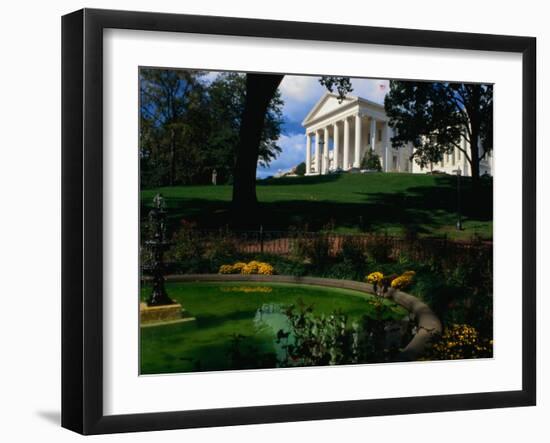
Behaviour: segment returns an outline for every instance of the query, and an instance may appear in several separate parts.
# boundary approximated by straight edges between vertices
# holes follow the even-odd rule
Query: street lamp
[[[460,184],[461,170],[459,167],[458,169],[451,171],[455,173],[456,173],[457,179],[457,216],[456,229],[460,231],[460,230],[464,229],[462,228],[461,211],[461,189]]]

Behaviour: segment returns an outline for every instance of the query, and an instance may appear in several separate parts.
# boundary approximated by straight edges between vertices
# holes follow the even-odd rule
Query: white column
[[[370,142],[371,144],[371,148],[373,152],[375,151],[376,139],[377,139],[376,134],[376,120],[373,118],[371,118],[370,131],[371,138]]]
[[[305,159],[306,167],[306,175],[312,174],[311,173],[311,135],[308,131],[308,133],[306,133],[306,161]]]
[[[339,129],[338,122],[335,122],[333,125],[333,170],[337,170],[339,166]]]
[[[361,125],[361,118],[360,114],[355,114],[355,149],[353,167],[358,169],[360,166],[360,161],[361,141],[362,136]]]
[[[349,121],[348,117],[344,118],[344,142],[343,163],[343,168],[344,170],[348,170],[350,166],[349,161],[349,152],[350,150],[349,141],[350,128]]]
[[[326,175],[329,171],[329,132],[328,127],[324,127],[324,135],[323,156],[323,160],[322,173]]]
[[[387,122],[385,122],[384,125],[384,171],[387,172],[391,170],[390,165],[390,155],[391,151],[390,136],[390,128]]]
[[[321,157],[320,153],[319,144],[320,135],[319,130],[315,131],[315,173],[318,174],[320,173],[320,157]]]

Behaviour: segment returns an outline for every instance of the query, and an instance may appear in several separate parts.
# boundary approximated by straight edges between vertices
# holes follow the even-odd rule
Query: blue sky
[[[287,170],[305,160],[305,133],[301,123],[307,114],[318,100],[322,97],[326,90],[319,82],[319,77],[307,76],[290,76],[286,75],[280,85],[280,89],[284,103],[283,111],[284,121],[281,135],[278,142],[283,151],[277,159],[271,162],[269,168],[258,168],[257,176],[261,178],[275,174],[279,171]],[[365,79],[355,79],[351,79],[353,90],[350,95],[362,97],[382,104],[389,87],[389,80]]]

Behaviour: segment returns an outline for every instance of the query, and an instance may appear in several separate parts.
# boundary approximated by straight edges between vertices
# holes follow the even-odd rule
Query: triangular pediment
[[[352,103],[357,101],[357,97],[348,95],[340,102],[337,95],[329,92],[326,92],[314,106],[305,118],[301,125],[306,126],[310,123],[324,116],[329,115],[347,106]]]

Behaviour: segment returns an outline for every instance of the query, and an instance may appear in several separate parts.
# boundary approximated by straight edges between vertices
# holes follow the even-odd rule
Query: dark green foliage
[[[306,166],[305,162],[301,162],[303,163],[298,164],[295,169],[295,173],[300,176],[304,176],[306,172]]]
[[[409,334],[401,335],[401,316],[392,304],[379,299],[374,299],[369,302],[374,308],[369,315],[363,315],[358,321],[348,322],[348,316],[337,310],[330,314],[316,314],[313,306],[304,304],[299,300],[297,304],[291,306],[286,310],[289,326],[289,331],[279,331],[280,335],[288,336],[292,339],[286,344],[286,361],[281,362],[283,366],[309,366],[332,365],[396,361],[400,349],[410,338]],[[388,333],[391,329],[398,332],[391,338]]]
[[[273,368],[277,366],[277,355],[273,352],[263,352],[258,346],[248,343],[249,338],[241,334],[232,334],[229,347],[227,353],[229,360],[229,367],[232,369],[250,369]]]
[[[193,165],[208,132],[208,111],[205,84],[202,78],[205,72],[193,71],[142,68],[140,72],[140,176],[142,187],[193,182],[199,172]]]
[[[381,236],[374,236],[370,237],[366,249],[366,253],[367,257],[371,262],[380,263],[386,263],[391,261],[392,245],[390,237],[385,235]]]
[[[207,72],[169,69],[141,68],[140,73],[140,176],[142,188],[157,186],[211,183],[212,171],[216,170],[218,184],[232,182],[236,150],[239,142],[239,132],[245,97],[245,74],[221,73],[210,83],[206,76]],[[259,162],[265,166],[282,151],[276,143],[282,126],[282,99],[277,91],[269,105],[264,123],[259,150]]]
[[[393,147],[399,147],[411,141],[415,148],[414,157],[419,165],[425,166],[442,161],[443,155],[457,148],[462,151],[470,163],[473,179],[479,178],[479,162],[493,147],[493,125],[492,121],[493,85],[438,82],[416,82],[392,80],[390,84],[390,90],[385,99],[385,110],[390,119],[390,126],[396,130],[392,140]],[[470,148],[464,149],[460,142],[463,136],[466,140]],[[477,144],[479,138],[484,149]]]
[[[353,91],[352,85],[349,77],[327,76],[323,76],[319,81],[322,86],[326,87],[327,90],[332,93],[336,90],[339,102],[342,102],[347,94]]]
[[[168,262],[178,263],[178,272],[191,273],[201,272],[203,266],[202,261],[202,257],[205,252],[206,246],[196,234],[193,224],[182,220],[181,226],[179,230],[175,232],[171,240],[172,246],[168,252],[166,258]]]
[[[382,171],[382,166],[381,161],[379,155],[370,149],[367,150],[361,162],[360,168],[363,169],[378,171],[378,172]]]
[[[306,232],[297,235],[293,240],[292,251],[295,258],[300,261],[308,263],[315,268],[322,268],[328,263],[330,254],[330,244],[328,236],[322,234],[310,235]]]

